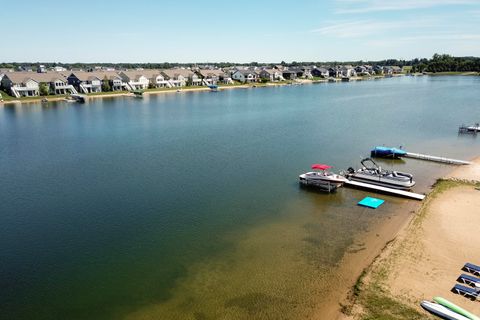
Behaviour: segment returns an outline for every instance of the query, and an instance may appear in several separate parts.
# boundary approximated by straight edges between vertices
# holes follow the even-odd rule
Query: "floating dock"
[[[431,161],[449,164],[460,165],[467,165],[471,164],[471,162],[462,160],[452,159],[448,158],[429,155],[421,154],[416,153],[406,152],[406,154],[402,156],[404,157],[417,159]]]
[[[425,195],[411,192],[403,190],[395,189],[390,188],[371,184],[350,180],[348,180],[343,183],[347,186],[351,186],[361,188],[369,189],[381,192],[386,193],[392,194],[400,196],[417,200],[423,200],[425,197]]]

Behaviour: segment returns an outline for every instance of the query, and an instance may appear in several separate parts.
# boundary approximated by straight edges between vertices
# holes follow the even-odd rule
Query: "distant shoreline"
[[[277,82],[257,83],[251,83],[228,85],[219,85],[218,90],[241,89],[260,87],[270,87],[322,83],[326,83],[330,81],[327,79],[317,79],[313,80],[305,79],[300,79],[296,81]],[[45,98],[50,102],[64,101],[67,96],[65,95],[58,96],[52,95],[54,96],[46,96],[30,97],[18,99],[4,100],[0,105],[24,104],[39,103]],[[200,87],[188,87],[168,88],[146,89],[143,94],[146,95],[153,95],[169,93],[195,92],[204,91],[211,91],[211,89],[205,86]],[[133,93],[126,91],[120,91],[116,92],[105,92],[90,94],[81,94],[86,97],[88,101],[90,99],[124,97],[134,97]],[[383,78],[389,78],[384,76],[373,76],[369,78],[365,77],[354,77],[350,78],[350,81],[359,81]],[[335,82],[342,82],[341,78],[334,78]],[[402,75],[396,75],[393,77],[404,76]]]
[[[329,78],[312,80],[308,79],[299,79],[296,81],[259,83],[251,83],[228,85],[219,85],[218,90],[238,89],[242,89],[258,87],[270,87],[296,85],[323,83],[329,83]],[[39,103],[45,98],[50,102],[64,101],[67,96],[66,95],[54,96],[46,96],[30,97],[18,99],[6,100],[0,102],[0,105],[24,104]],[[143,94],[146,95],[154,95],[168,93],[195,92],[206,91],[211,91],[211,89],[207,87],[181,87],[177,88],[168,88],[146,89]],[[105,92],[90,94],[81,94],[87,97],[87,100],[91,99],[123,97],[132,97],[133,93],[126,91],[121,91],[117,92]],[[480,76],[480,73],[474,72],[439,72],[435,73],[412,73],[411,76]],[[396,74],[391,76],[377,75],[366,77],[353,77],[349,78],[349,81],[362,81],[408,76],[407,74]],[[342,78],[333,78],[335,82],[342,82]]]

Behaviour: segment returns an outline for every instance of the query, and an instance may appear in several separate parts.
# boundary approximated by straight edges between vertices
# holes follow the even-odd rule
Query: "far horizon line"
[[[214,61],[194,62],[173,62],[169,61],[157,62],[100,62],[84,62],[76,61],[78,62],[44,61],[8,61],[0,62],[0,64],[58,64],[62,65],[83,64],[100,64],[105,65],[109,64],[113,65],[128,64],[167,64],[190,65],[226,64],[236,65],[257,64],[261,65],[264,64],[268,65],[283,64],[291,64],[314,63],[330,64],[335,63],[369,62],[384,62],[389,60],[400,61],[408,61],[428,59],[432,59],[436,54],[431,57],[417,57],[409,59],[399,58],[387,58],[376,60],[370,60],[363,59],[343,60],[317,61],[297,60],[287,61],[283,60],[278,62],[252,61],[242,62],[222,61],[212,62]],[[455,56],[443,53],[437,55],[446,55],[455,58],[472,58],[476,59],[480,58],[475,56]]]

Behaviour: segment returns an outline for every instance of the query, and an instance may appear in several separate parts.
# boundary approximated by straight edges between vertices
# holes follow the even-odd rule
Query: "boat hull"
[[[404,190],[409,190],[415,185],[415,181],[412,180],[412,182],[404,183],[374,176],[367,175],[356,173],[352,174],[347,177],[352,180],[381,186],[395,189]]]
[[[422,301],[421,306],[426,310],[433,314],[438,316],[444,319],[451,320],[470,320],[470,319],[451,310],[439,304],[427,301]]]

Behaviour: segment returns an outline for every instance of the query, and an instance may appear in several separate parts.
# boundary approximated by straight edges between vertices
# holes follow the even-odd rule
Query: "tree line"
[[[207,65],[222,68],[235,65],[240,66],[269,66],[280,65],[293,67],[307,65],[315,65],[319,66],[324,65],[343,65],[347,64],[356,65],[369,65],[411,67],[411,72],[466,72],[471,71],[480,72],[480,57],[456,57],[446,54],[434,54],[432,58],[417,58],[409,60],[397,59],[389,59],[377,61],[333,61],[328,62],[314,61],[306,61],[300,62],[294,61],[290,63],[283,61],[279,63],[261,63],[257,62],[243,63],[221,62],[213,63],[209,62],[201,63],[116,63],[71,63],[37,62],[36,63],[24,62],[0,63],[0,68],[6,68],[10,69],[21,70],[27,67],[34,68],[39,65],[43,65],[47,68],[60,66],[69,69],[82,69],[87,70],[94,67],[115,68],[116,70],[142,68],[147,69],[166,69],[178,67],[194,67]]]

